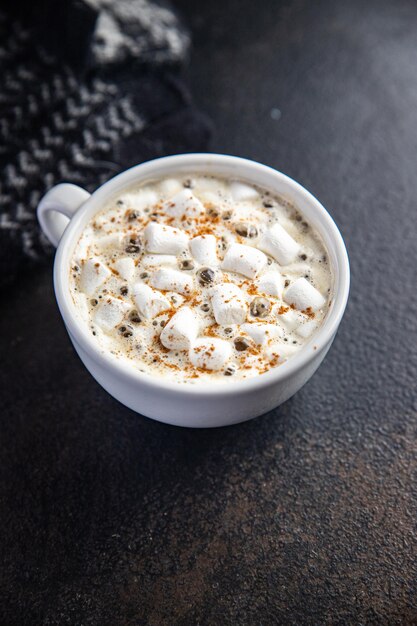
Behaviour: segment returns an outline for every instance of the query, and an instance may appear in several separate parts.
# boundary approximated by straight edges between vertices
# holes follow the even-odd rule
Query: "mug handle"
[[[52,244],[57,247],[62,236],[69,222],[78,209],[87,201],[91,194],[82,188],[76,185],[68,183],[63,183],[55,186],[46,193],[41,200],[37,208],[37,217],[43,232]]]

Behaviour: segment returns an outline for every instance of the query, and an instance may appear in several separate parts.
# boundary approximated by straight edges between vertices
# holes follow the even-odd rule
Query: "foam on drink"
[[[181,179],[156,180],[128,189],[110,201],[85,228],[74,251],[70,280],[72,298],[80,317],[93,335],[98,347],[148,374],[190,384],[199,380],[228,381],[256,376],[282,364],[308,342],[323,322],[331,305],[332,275],[327,253],[321,238],[290,201],[244,182],[213,177],[189,175]]]

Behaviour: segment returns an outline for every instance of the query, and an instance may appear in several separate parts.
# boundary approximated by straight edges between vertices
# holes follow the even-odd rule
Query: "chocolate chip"
[[[140,246],[132,244],[129,244],[125,249],[126,252],[129,253],[138,253],[140,250]]]
[[[271,305],[269,301],[265,298],[261,297],[256,297],[252,302],[250,306],[250,311],[252,316],[262,318],[266,317],[269,313],[271,309]]]
[[[120,293],[122,296],[126,296],[128,293],[128,287],[126,286],[122,286],[120,289]]]
[[[231,334],[233,331],[233,329],[229,327],[228,327],[224,329],[225,334]]]
[[[132,310],[129,315],[129,320],[132,322],[136,324],[141,322],[141,319],[137,311],[136,310]]]
[[[219,214],[217,210],[213,207],[209,207],[207,211],[207,215],[211,217],[211,218],[215,218],[218,217]]]
[[[118,328],[119,332],[123,337],[128,338],[132,336],[133,334],[133,329],[129,326],[122,326]]]
[[[248,349],[250,345],[247,339],[243,337],[237,337],[234,341],[234,345],[237,351],[244,351]]]
[[[263,206],[266,208],[272,208],[273,206],[274,205],[270,202],[265,201],[264,203],[263,201]]]
[[[258,233],[258,231],[255,225],[251,224],[248,222],[241,222],[237,224],[236,223],[235,229],[236,233],[242,237],[251,239],[257,237]]]
[[[213,282],[215,277],[215,272],[213,269],[209,268],[203,268],[199,269],[196,275],[200,285],[205,286]]]
[[[183,183],[183,187],[186,188],[193,188],[195,184],[193,180],[191,179],[186,179]]]
[[[91,298],[90,303],[92,306],[96,306],[98,304],[98,300],[96,299],[92,299]]]
[[[288,287],[290,283],[291,282],[287,279],[286,281],[285,279],[284,286],[284,287]]]
[[[132,222],[136,220],[136,219],[140,217],[140,215],[138,211],[132,210],[133,211],[129,211],[127,215],[127,220],[128,222]]]
[[[225,377],[226,376],[230,376],[234,375],[236,371],[236,367],[232,364],[228,366],[224,372]]]
[[[201,310],[205,312],[208,312],[210,309],[210,305],[207,303],[203,303],[201,306]]]
[[[303,254],[300,255],[300,259],[304,261],[307,259],[307,255],[303,253]]]
[[[184,259],[179,262],[179,268],[182,270],[190,270],[194,269],[194,263],[192,259]]]
[[[144,272],[140,274],[140,278],[143,279],[145,279],[149,277],[149,274],[146,272]]]

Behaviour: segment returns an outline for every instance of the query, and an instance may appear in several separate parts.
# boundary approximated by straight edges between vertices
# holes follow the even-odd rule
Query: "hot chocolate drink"
[[[86,227],[74,251],[71,267],[71,294],[79,315],[94,337],[98,347],[144,372],[184,383],[213,379],[226,381],[257,376],[280,365],[303,347],[323,321],[331,303],[332,275],[327,253],[320,237],[288,198],[284,198],[244,182],[191,174],[188,178],[155,180],[127,190],[107,204]]]

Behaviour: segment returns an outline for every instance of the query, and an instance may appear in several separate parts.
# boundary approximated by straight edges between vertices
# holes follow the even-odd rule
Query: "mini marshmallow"
[[[298,350],[297,346],[292,344],[275,342],[265,348],[265,356],[269,361],[273,361],[279,364],[284,362]]]
[[[124,203],[128,209],[131,209],[139,211],[145,208],[154,206],[158,201],[158,196],[155,191],[148,188],[144,188],[139,191],[134,193],[129,193],[121,196],[120,200]]]
[[[211,266],[218,264],[217,253],[216,255],[217,244],[216,237],[212,235],[203,235],[193,238],[190,242],[190,248],[192,256],[199,264]]]
[[[75,259],[80,266],[86,259],[89,255],[88,253],[91,246],[91,242],[89,241],[88,236],[92,237],[91,228],[87,227],[83,235],[79,241],[76,248],[75,253]]]
[[[116,270],[123,279],[129,282],[133,279],[136,269],[134,260],[130,257],[124,257],[114,262],[114,266]]]
[[[283,330],[278,326],[274,324],[252,323],[246,323],[241,325],[240,330],[250,336],[257,345],[263,345],[271,339],[280,338],[283,334]]]
[[[282,265],[287,265],[293,261],[299,250],[299,245],[287,232],[281,225],[276,223],[263,234],[258,244],[258,247],[265,252],[273,257],[276,261]]]
[[[288,332],[291,332],[297,329],[305,320],[305,315],[296,310],[287,307],[285,307],[289,309],[284,313],[279,314],[278,311],[282,309],[281,305],[275,307],[275,312],[278,313],[278,318],[279,323],[283,325]]]
[[[183,307],[176,312],[175,314],[164,327],[160,336],[160,340],[165,347],[169,349],[184,350],[189,349],[197,337],[199,329],[199,324],[198,319],[192,310],[188,307]]]
[[[103,284],[110,274],[110,270],[96,258],[89,259],[83,264],[80,277],[80,287],[83,292],[90,296],[92,296],[99,287]]]
[[[189,358],[193,366],[208,370],[220,370],[230,358],[232,354],[232,348],[230,343],[222,339],[209,337],[203,337],[195,341],[189,351]]]
[[[105,331],[110,331],[122,322],[125,315],[130,308],[129,304],[121,300],[112,297],[108,297],[98,305],[94,313],[94,322]]]
[[[76,310],[81,319],[85,322],[88,323],[88,318],[90,313],[89,306],[89,302],[85,294],[78,293],[77,297],[76,298],[76,306],[77,304]]]
[[[141,314],[148,319],[151,319],[163,311],[170,309],[170,302],[164,295],[143,283],[136,283],[133,287],[133,298],[138,309]]]
[[[317,322],[311,319],[299,325],[296,331],[298,335],[305,339],[311,336],[318,326]]]
[[[257,283],[259,290],[265,294],[277,297],[282,298],[282,296],[284,285],[284,280],[281,274],[277,271],[272,270],[267,272],[258,278]]]
[[[188,237],[186,233],[181,230],[168,226],[159,224],[155,222],[150,222],[144,230],[147,251],[155,253],[158,253],[170,255],[175,255],[181,252],[188,245]]]
[[[164,266],[177,267],[177,257],[173,255],[159,254],[150,254],[148,255],[144,255],[141,260],[141,266],[147,268],[157,267]]]
[[[174,291],[184,295],[190,294],[193,287],[193,280],[191,276],[178,270],[167,268],[161,268],[151,275],[150,284],[157,289],[168,291]]]
[[[230,191],[234,201],[245,201],[254,199],[258,197],[258,193],[255,188],[249,185],[235,181],[230,184]]]
[[[107,211],[104,215],[102,214],[94,218],[93,227],[101,232],[101,234],[106,233],[112,234],[108,232],[114,230],[114,221],[118,219],[119,216],[116,208]],[[113,223],[111,220],[114,218]]]
[[[120,248],[124,237],[123,233],[112,233],[99,238],[95,241],[95,246],[100,252],[110,247],[115,248]]]
[[[169,198],[176,194],[180,192],[183,188],[182,184],[176,179],[164,179],[160,184],[160,190],[165,196]]]
[[[255,278],[258,273],[267,265],[267,258],[265,254],[256,248],[242,244],[233,243],[228,248],[222,264],[222,269],[241,274],[249,278]]]
[[[284,299],[289,305],[294,305],[297,309],[302,311],[310,308],[314,311],[323,307],[326,301],[319,291],[312,286],[304,277],[298,279],[288,287],[284,295]]]
[[[199,217],[205,213],[205,209],[201,202],[196,198],[190,189],[183,189],[163,204],[163,210],[169,215],[173,217],[179,218],[183,216],[192,217]]]
[[[225,283],[213,287],[210,292],[212,308],[217,323],[222,325],[241,324],[246,320],[247,312],[247,306],[244,295],[237,285],[230,283]]]

